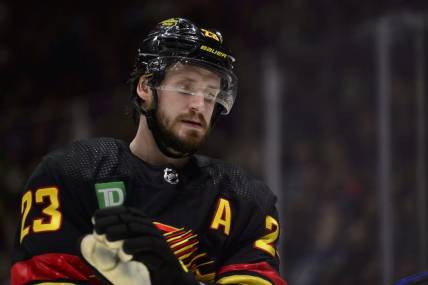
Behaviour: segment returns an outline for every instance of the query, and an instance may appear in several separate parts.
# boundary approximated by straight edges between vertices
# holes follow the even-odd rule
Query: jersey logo
[[[97,183],[96,182],[95,187],[98,203],[99,209],[103,208],[117,206],[121,205],[124,203],[126,192],[125,186],[123,181],[113,181],[115,182]]]
[[[173,169],[169,168],[165,168],[164,171],[164,180],[169,183],[174,185],[179,183],[179,176],[177,172]]]
[[[198,281],[207,282],[213,282],[216,275],[214,265],[214,260],[210,258],[208,254],[200,250],[198,236],[191,230],[187,230],[183,228],[178,228],[157,222],[153,223],[163,234],[169,246],[178,259],[180,263],[185,271],[191,270]]]

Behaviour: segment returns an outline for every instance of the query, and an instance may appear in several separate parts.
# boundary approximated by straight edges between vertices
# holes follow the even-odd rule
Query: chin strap
[[[157,89],[151,88],[153,95],[154,100],[153,104],[153,108],[147,111],[142,108],[138,102],[138,98],[135,98],[134,103],[139,111],[141,115],[145,116],[149,128],[153,135],[155,141],[158,147],[163,154],[171,158],[182,158],[187,157],[193,154],[195,152],[185,153],[175,150],[172,146],[168,145],[166,141],[162,137],[158,121],[156,117],[157,108],[158,104],[158,98]]]

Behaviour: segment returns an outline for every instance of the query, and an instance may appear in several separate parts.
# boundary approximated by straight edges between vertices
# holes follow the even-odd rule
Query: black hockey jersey
[[[263,183],[250,178],[239,168],[220,161],[201,156],[192,156],[186,167],[178,170],[171,166],[152,166],[132,154],[128,145],[118,139],[100,138],[76,142],[65,148],[47,155],[34,171],[27,184],[21,200],[21,221],[18,227],[11,271],[12,285],[64,282],[68,284],[100,284],[90,268],[81,258],[79,243],[81,236],[92,232],[91,218],[95,209],[123,205],[137,208],[155,220],[155,224],[163,233],[172,250],[194,274],[199,281],[223,284],[286,284],[278,273],[278,256],[276,248],[280,228],[275,207],[275,197]]]

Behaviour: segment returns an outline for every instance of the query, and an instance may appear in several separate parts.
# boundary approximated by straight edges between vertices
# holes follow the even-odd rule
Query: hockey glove
[[[142,263],[131,260],[132,256],[125,254],[122,249],[123,241],[118,241],[114,243],[107,242],[105,235],[99,235],[95,234],[86,235],[81,241],[81,253],[84,258],[97,272],[99,278],[108,284],[121,285],[119,284],[138,285],[151,285],[149,272],[146,266]]]
[[[144,268],[147,268],[150,274],[150,281],[152,285],[187,285],[200,284],[181,262],[177,258],[171,250],[161,232],[155,226],[152,220],[141,212],[135,209],[124,207],[111,207],[102,209],[96,211],[94,217],[94,227],[96,236],[105,236],[108,248],[116,248],[119,260],[127,266],[129,261],[129,271],[135,270],[136,266],[131,264],[132,261],[142,265],[134,275],[143,279],[139,284],[146,284],[143,276]],[[114,284],[137,284],[131,283],[114,282],[110,280]]]

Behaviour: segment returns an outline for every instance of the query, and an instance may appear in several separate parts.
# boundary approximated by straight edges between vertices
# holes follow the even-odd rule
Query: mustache
[[[187,114],[182,114],[177,117],[176,120],[179,121],[184,120],[195,121],[201,124],[203,128],[205,128],[206,129],[208,125],[207,121],[205,119],[202,114],[198,113],[185,113]]]

